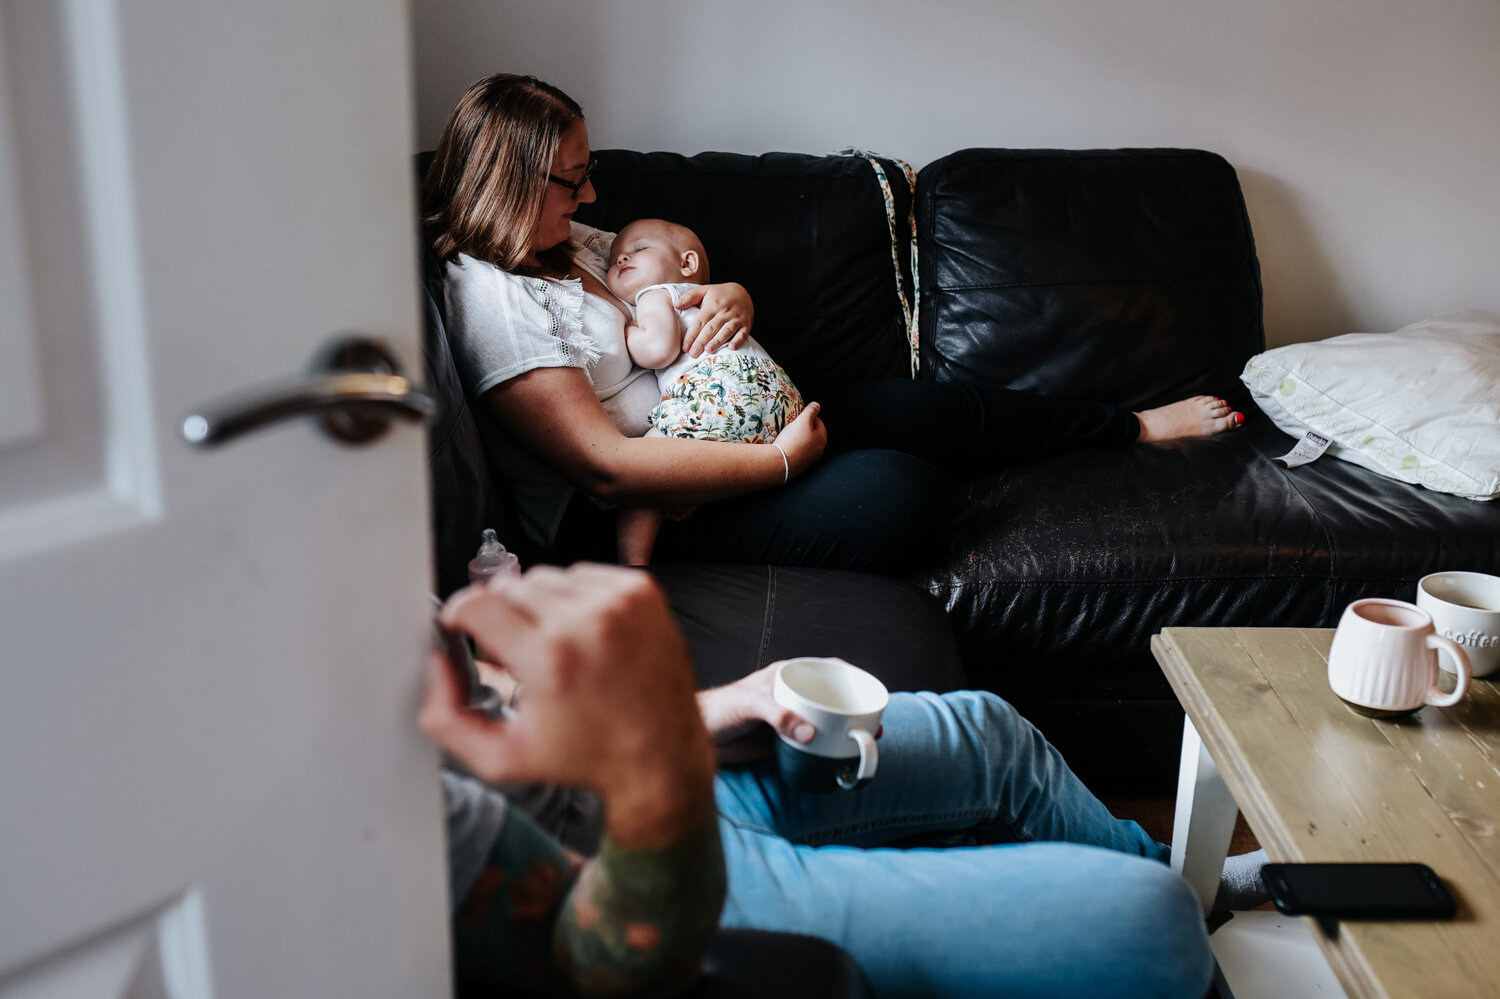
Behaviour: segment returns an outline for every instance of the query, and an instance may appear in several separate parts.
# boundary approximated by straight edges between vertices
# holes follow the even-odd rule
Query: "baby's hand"
[[[800,414],[780,432],[776,440],[786,454],[790,476],[795,476],[806,470],[822,456],[827,444],[827,430],[819,416],[820,404],[816,402],[808,402]]]

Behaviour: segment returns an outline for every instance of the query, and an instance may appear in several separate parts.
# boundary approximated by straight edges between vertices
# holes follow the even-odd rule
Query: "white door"
[[[324,340],[351,330],[390,342],[410,367],[420,365],[414,270],[407,9],[400,0],[2,0],[0,17],[0,996],[274,999],[441,995],[447,987],[446,896],[436,759],[413,730],[427,622],[428,552],[423,430],[405,423],[366,448],[336,445],[309,420],[288,422],[213,451],[189,449],[177,428],[200,403],[295,374]]]

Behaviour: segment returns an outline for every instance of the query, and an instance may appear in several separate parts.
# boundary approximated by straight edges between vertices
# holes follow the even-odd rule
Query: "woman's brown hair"
[[[520,270],[535,233],[546,193],[546,177],[565,131],[584,119],[580,105],[557,88],[529,76],[497,74],[473,83],[460,99],[447,122],[423,184],[423,233],[439,260],[454,261],[461,252],[508,270]],[[569,255],[565,246],[540,256],[549,268],[566,270]]]

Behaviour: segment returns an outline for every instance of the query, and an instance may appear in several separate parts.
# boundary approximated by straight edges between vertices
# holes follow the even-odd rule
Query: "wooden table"
[[[1332,629],[1168,628],[1152,638],[1152,650],[1187,713],[1173,844],[1173,864],[1190,882],[1208,910],[1232,830],[1237,805],[1273,861],[1418,861],[1428,863],[1445,880],[1458,901],[1457,918],[1446,922],[1341,922],[1326,928],[1312,918],[1304,921],[1348,996],[1500,996],[1500,687],[1490,679],[1476,680],[1464,701],[1451,709],[1424,708],[1403,722],[1363,718],[1344,706],[1327,686],[1326,661]],[[1214,938],[1249,916],[1278,920],[1297,932],[1296,920],[1276,913],[1246,913],[1229,922]],[[1228,982],[1237,997],[1257,991]]]

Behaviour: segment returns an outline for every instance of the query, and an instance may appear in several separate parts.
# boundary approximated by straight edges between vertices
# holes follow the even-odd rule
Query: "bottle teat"
[[[482,583],[498,575],[516,573],[520,571],[519,560],[515,554],[507,551],[499,541],[495,530],[487,528],[483,531],[481,543],[475,557],[469,563],[469,576],[471,584]]]

